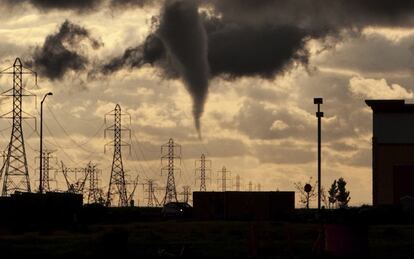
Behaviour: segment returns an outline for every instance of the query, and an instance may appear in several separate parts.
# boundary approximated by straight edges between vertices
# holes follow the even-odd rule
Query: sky
[[[196,191],[199,187],[194,171],[194,162],[204,153],[213,163],[206,189],[217,190],[218,170],[225,166],[234,180],[228,184],[235,185],[235,176],[240,175],[242,189],[246,190],[250,181],[263,190],[294,191],[294,182],[305,182],[317,176],[317,134],[314,97],[323,97],[322,146],[322,185],[328,188],[335,178],[343,177],[351,194],[351,205],[372,204],[371,159],[372,114],[364,99],[413,99],[414,4],[410,1],[326,1],[172,0],[161,1],[139,0],[75,0],[69,1],[5,0],[0,2],[0,68],[8,68],[19,56],[26,67],[38,72],[38,87],[29,75],[24,78],[25,88],[37,96],[37,103],[48,90],[54,93],[44,102],[45,148],[55,151],[58,169],[62,160],[68,167],[82,167],[92,160],[102,170],[100,186],[107,189],[112,159],[111,148],[104,154],[104,145],[112,140],[109,133],[104,139],[105,115],[119,104],[132,118],[124,117],[123,125],[132,129],[131,139],[126,133],[123,138],[133,147],[123,149],[124,168],[132,181],[138,173],[140,184],[155,178],[160,189],[165,186],[166,176],[161,174],[160,146],[172,138],[182,146],[181,173],[176,175],[177,193],[182,192],[182,186],[189,185]],[[39,137],[34,120],[25,120],[23,125],[32,189],[36,184]],[[0,120],[1,147],[6,148],[10,137],[10,120]],[[26,97],[23,106],[25,113],[38,116],[39,106],[33,98]],[[0,87],[3,92],[12,87],[11,77],[3,75],[0,79]],[[145,204],[143,185],[138,185],[135,198],[139,205]],[[2,97],[0,111],[6,114],[11,108],[10,100]],[[56,177],[60,190],[65,187],[59,171]],[[163,193],[159,190],[157,198],[162,199]]]

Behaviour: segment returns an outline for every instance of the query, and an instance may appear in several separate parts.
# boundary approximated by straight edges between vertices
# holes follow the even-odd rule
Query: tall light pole
[[[323,98],[319,98],[314,98],[314,104],[317,104],[317,109],[316,116],[318,119],[318,210],[322,209],[321,208],[321,118],[324,117],[324,113],[320,111],[320,105],[323,104]]]
[[[43,102],[45,101],[46,97],[54,94],[51,92],[47,92],[49,93],[45,94],[41,102],[40,121],[40,166],[39,187],[39,192],[40,194],[43,193]]]

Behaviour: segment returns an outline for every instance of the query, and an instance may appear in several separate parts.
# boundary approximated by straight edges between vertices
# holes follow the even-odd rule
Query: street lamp
[[[51,92],[47,92],[49,93],[45,94],[41,102],[40,119],[40,167],[39,192],[40,194],[43,193],[43,102],[45,101],[46,97],[54,94]]]
[[[320,105],[323,104],[323,98],[319,98],[314,98],[314,104],[317,104],[317,109],[316,116],[318,119],[318,210],[322,209],[321,208],[321,118],[324,117],[324,113],[320,111]]]

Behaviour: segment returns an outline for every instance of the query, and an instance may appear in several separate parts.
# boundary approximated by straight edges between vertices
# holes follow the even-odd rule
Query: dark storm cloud
[[[276,26],[269,24],[265,24],[258,26],[234,24],[233,23],[213,22],[214,27],[209,26],[212,21],[207,18],[205,22],[208,30],[209,39],[208,42],[209,50],[208,57],[212,75],[215,76],[224,75],[232,78],[246,76],[259,76],[267,78],[272,78],[275,74],[284,70],[289,64],[296,63],[307,64],[308,58],[308,53],[304,47],[306,32],[299,28],[288,25]]]
[[[345,36],[358,36],[361,29],[367,26],[413,26],[414,1],[379,1],[369,0],[365,1],[349,0],[332,1],[320,0],[311,1],[295,0],[265,0],[261,1],[245,0],[202,0],[198,1],[180,0],[171,0],[165,2],[158,26],[150,36],[155,38],[159,38],[162,46],[158,46],[150,62],[144,58],[152,48],[142,48],[147,42],[127,50],[124,54],[106,65],[104,72],[108,73],[124,68],[133,68],[149,62],[157,67],[168,77],[181,76],[193,98],[194,104],[194,115],[197,125],[202,112],[207,93],[208,83],[208,67],[211,77],[221,77],[227,79],[255,76],[270,79],[289,70],[293,65],[308,65],[309,54],[306,45],[309,40],[316,38],[331,48]],[[208,11],[198,13],[195,2],[207,7]],[[329,39],[333,39],[333,44]]]
[[[142,7],[154,5],[162,1],[160,0],[111,0],[110,2],[110,6],[115,8],[117,9],[121,9],[137,7],[142,8]]]
[[[204,110],[204,105],[207,95],[209,75],[209,68],[207,56],[207,37],[205,28],[199,15],[197,5],[191,1],[184,1],[172,0],[166,2],[160,17],[159,26],[154,34],[148,36],[144,43],[128,49],[120,56],[113,59],[102,66],[101,72],[104,74],[109,74],[125,67],[130,68],[140,67],[146,63],[154,64],[163,69],[165,77],[181,77],[193,99],[193,113],[196,129],[200,132],[200,118]]]
[[[135,47],[131,47],[125,50],[123,54],[120,56],[112,59],[101,67],[99,72],[101,72],[106,75],[117,71],[123,68],[128,68],[130,69],[135,68],[139,68],[145,64],[152,64],[156,61],[160,60],[164,55],[164,46],[159,38],[153,35],[149,35],[146,39],[144,43]]]
[[[408,26],[413,23],[408,21],[412,16],[414,8],[414,2],[409,0],[394,1],[388,0],[339,0],[335,1],[323,0],[264,0],[260,1],[248,0],[200,0],[204,3],[212,5],[215,11],[219,12],[227,19],[233,20],[255,22],[271,21],[276,24],[295,24],[301,27],[320,31],[325,30],[335,30],[341,27],[350,27],[354,26],[359,27],[367,25],[389,25]]]
[[[164,44],[166,50],[171,60],[172,65],[177,69],[186,84],[187,88],[193,99],[193,113],[196,128],[200,133],[200,118],[204,110],[204,104],[207,96],[209,75],[209,67],[207,57],[207,37],[206,32],[199,15],[197,5],[190,1],[180,1],[172,0],[166,2],[158,30],[158,34]]]
[[[79,12],[86,12],[94,10],[98,8],[104,0],[6,0],[8,5],[14,5],[18,4],[27,3],[43,11],[56,10],[73,10]]]
[[[102,45],[99,41],[92,37],[88,30],[67,20],[59,28],[58,32],[47,36],[43,45],[36,48],[34,51],[31,64],[39,74],[53,80],[62,79],[65,74],[69,71],[80,71],[85,70],[89,60],[87,56],[81,53],[82,46],[82,42],[86,42],[94,49],[98,48]]]

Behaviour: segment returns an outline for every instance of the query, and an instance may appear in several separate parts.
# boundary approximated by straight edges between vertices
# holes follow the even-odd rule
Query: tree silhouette
[[[346,182],[342,177],[338,179],[337,184],[338,193],[337,194],[336,199],[338,202],[340,208],[344,208],[348,207],[348,204],[351,198],[350,197],[350,192],[346,190]]]
[[[299,195],[299,201],[305,208],[309,208],[309,204],[311,200],[314,200],[317,196],[316,188],[313,187],[317,186],[317,182],[312,183],[312,177],[310,177],[307,183],[303,184],[302,182],[295,182],[294,185],[296,190]],[[307,185],[308,183],[311,187],[310,191],[308,192],[305,191],[305,185]]]
[[[337,201],[338,189],[337,185],[337,181],[335,179],[331,186],[329,190],[328,189],[328,194],[329,208],[334,208],[335,205]]]

